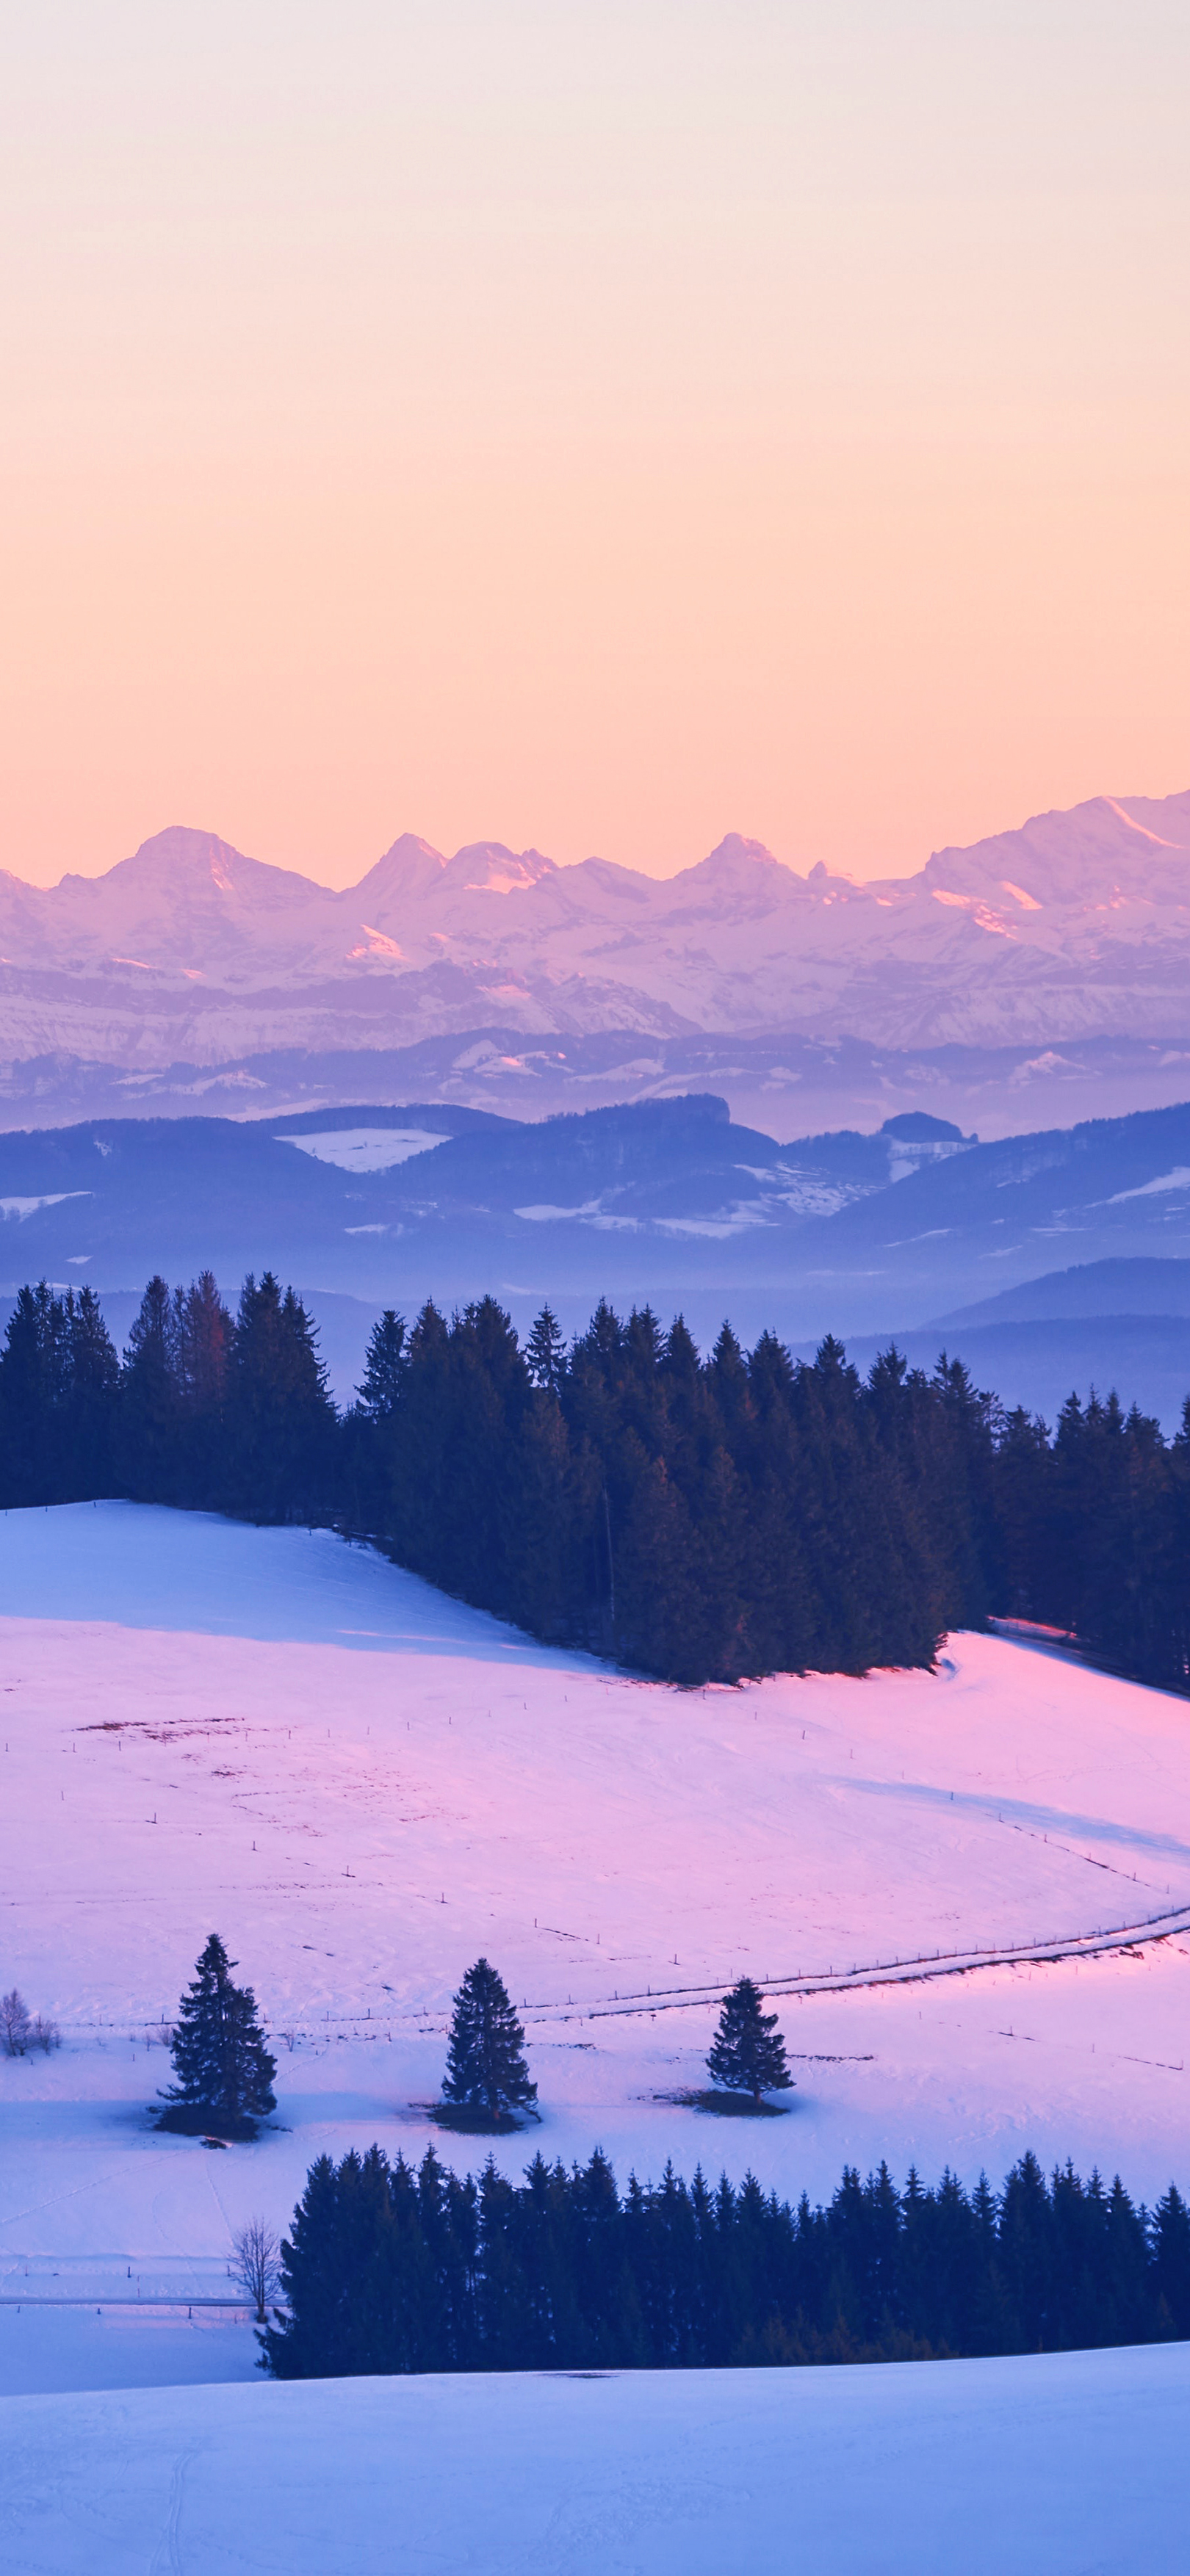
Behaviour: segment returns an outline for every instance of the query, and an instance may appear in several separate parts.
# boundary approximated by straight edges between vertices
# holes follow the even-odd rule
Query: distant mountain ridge
[[[982,1143],[939,1120],[895,1118],[874,1135],[841,1130],[785,1143],[731,1120],[724,1099],[706,1093],[526,1122],[420,1100],[396,1108],[370,1103],[241,1123],[218,1118],[106,1119],[0,1137],[0,1288],[36,1276],[122,1288],[166,1265],[188,1276],[208,1261],[226,1278],[273,1265],[311,1285],[409,1307],[431,1292],[449,1305],[492,1288],[537,1298],[598,1293],[684,1305],[705,1289],[714,1319],[759,1300],[760,1319],[796,1336],[823,1330],[858,1331],[1004,1318],[1000,1297],[1064,1263],[1150,1265],[1174,1286],[1190,1256],[1190,1105]]]
[[[964,848],[938,851],[916,876],[859,883],[817,864],[804,877],[735,832],[699,863],[662,880],[595,858],[564,869],[539,852],[480,841],[448,857],[404,833],[353,888],[340,891],[246,856],[213,834],[175,825],[97,879],[70,875],[48,890],[0,873],[0,975],[5,1057],[10,1063],[56,1054],[130,1067],[222,1063],[252,1050],[392,1047],[495,1026],[560,1037],[623,1030],[665,1042],[701,1034],[784,1030],[831,1040],[855,1035],[883,1047],[1044,1045],[1105,1035],[1190,1037],[1190,791],[1163,799],[1099,797]]]

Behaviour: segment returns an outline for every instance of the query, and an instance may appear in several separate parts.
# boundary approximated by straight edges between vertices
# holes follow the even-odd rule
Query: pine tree
[[[234,1476],[233,1495],[255,1517],[280,1521],[312,1518],[325,1510],[333,1484],[336,1414],[327,1389],[325,1367],[318,1355],[316,1327],[292,1287],[283,1290],[274,1274],[265,1270],[258,1284],[252,1273],[243,1282],[234,1334],[229,1409]]]
[[[557,1394],[561,1384],[565,1361],[565,1340],[556,1317],[547,1302],[535,1320],[525,1347],[525,1357],[534,1385],[544,1391]]]
[[[1150,2225],[1154,2286],[1165,2307],[1173,2334],[1181,2339],[1190,2334],[1190,2208],[1173,2184],[1155,2207]]]
[[[365,1373],[358,1392],[359,1410],[372,1422],[389,1420],[399,1409],[409,1362],[406,1350],[406,1328],[404,1320],[394,1309],[386,1309],[374,1327],[367,1346]]]
[[[750,2092],[758,2105],[764,2091],[791,2089],[792,2082],[787,2065],[784,2039],[777,2029],[778,2014],[763,2014],[763,1994],[751,1979],[743,1976],[724,1999],[718,2027],[706,2064],[714,2082],[734,2090]]]
[[[228,1413],[234,1329],[230,1313],[220,1294],[213,1274],[205,1269],[188,1290],[175,1289],[174,1308],[181,1414],[177,1435],[187,1501],[219,1509],[227,1498]]]
[[[500,1976],[483,1957],[467,1971],[454,2003],[442,2100],[455,2108],[484,2113],[494,2126],[516,2109],[532,2110],[537,2098],[537,2086],[530,2080],[524,2053],[524,2034]]]
[[[174,1306],[179,1378],[187,1408],[195,1415],[218,1416],[226,1402],[230,1375],[233,1328],[231,1315],[219,1292],[214,1274],[206,1268],[188,1290],[175,1290]]]
[[[125,1350],[121,1385],[124,1459],[128,1488],[137,1499],[174,1502],[178,1497],[177,1439],[181,1408],[177,1316],[168,1283],[157,1273],[149,1280]]]
[[[86,1286],[77,1294],[68,1289],[62,1309],[61,1385],[55,1443],[59,1494],[85,1499],[107,1494],[119,1488],[115,1468],[115,1441],[119,1392],[119,1362],[95,1292]]]
[[[257,2121],[277,2107],[272,2086],[277,2064],[264,2045],[252,1989],[235,1987],[230,1976],[233,1966],[218,1935],[212,1933],[197,1963],[195,1977],[182,2000],[171,2052],[177,2082],[161,2098],[164,2106],[156,2125],[192,2135],[208,2129],[237,2138],[254,2137]]]
[[[61,1500],[56,1433],[65,1375],[64,1310],[44,1279],[36,1287],[22,1286],[8,1321],[0,1367],[0,1503],[4,1507]]]

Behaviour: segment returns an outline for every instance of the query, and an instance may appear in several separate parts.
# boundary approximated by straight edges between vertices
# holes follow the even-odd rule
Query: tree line
[[[524,1342],[491,1296],[448,1318],[427,1302],[411,1327],[391,1310],[375,1326],[356,1403],[337,1413],[303,1302],[268,1273],[245,1280],[234,1316],[208,1272],[186,1289],[151,1280],[120,1361],[93,1292],[22,1288],[0,1352],[0,1507],[118,1495],[275,1521],[321,1522],[366,1535],[430,1581],[555,1643],[582,1647],[676,1682],[729,1681],[770,1671],[930,1665],[945,1631],[1009,1614],[1061,1628],[1112,1667],[1175,1690],[1190,1689],[1190,1403],[1177,1437],[1114,1396],[1069,1397],[1054,1428],[976,1388],[962,1362],[943,1353],[929,1374],[889,1347],[862,1379],[829,1335],[811,1363],[796,1362],[772,1332],[746,1353],[727,1324],[704,1361],[680,1316],[666,1331],[647,1307],[621,1319],[605,1301],[569,1347],[546,1306]]]
[[[490,2159],[479,2176],[456,2177],[429,2148],[417,2168],[377,2147],[313,2164],[279,2259],[285,2307],[262,2335],[262,2366],[278,2379],[430,2371],[690,2367],[956,2357],[1170,2340],[1190,2335],[1190,2209],[1172,2185],[1151,2213],[1134,2204],[1120,2182],[1082,2181],[1069,2163],[1047,2179],[1031,2152],[1022,2157],[996,2195],[983,2177],[970,2194],[950,2172],[928,2189],[913,2171],[899,2191],[884,2164],[865,2181],[849,2167],[827,2207],[778,2200],[749,2175],[740,2187],[679,2179],[669,2165],[657,2185],[630,2180],[623,2196],[601,2150],[570,2170],[537,2154],[519,2185],[504,2178]]]

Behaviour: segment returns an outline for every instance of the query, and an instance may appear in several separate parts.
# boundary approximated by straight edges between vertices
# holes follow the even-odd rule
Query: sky
[[[331,883],[348,884],[405,828],[449,849],[479,837],[670,873],[738,829],[790,861],[876,875],[1094,793],[1161,795],[1187,787],[1190,416],[1187,311],[1189,16],[1180,0],[334,0],[8,2],[0,17],[0,309],[6,388],[0,437],[0,863],[37,882],[104,869],[170,822],[190,823]]]

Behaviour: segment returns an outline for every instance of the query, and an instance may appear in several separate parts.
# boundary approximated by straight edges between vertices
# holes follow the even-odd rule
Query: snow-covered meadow
[[[1024,2147],[1114,2171],[1147,2197],[1188,2173],[1185,2056],[1190,1930],[1097,1954],[837,1990],[850,1970],[944,1953],[1062,1942],[1190,1908],[1190,1706],[1015,1641],[952,1638],[937,1673],[773,1680],[750,1688],[675,1692],[539,1646],[329,1534],[254,1528],[114,1503],[0,1516],[0,1778],[3,1784],[0,1980],[62,2026],[61,2051],[0,2062],[0,2389],[49,2392],[253,2378],[256,2342],[227,2278],[233,2229],[255,2211],[284,2226],[314,2154],[370,2143],[473,2165],[486,2146],[432,2127],[450,1996],[469,1961],[487,1952],[523,2005],[542,2121],[494,2150],[514,2172],[536,2148],[569,2159],[602,2143],[620,2173],[751,2167],[783,2194],[828,2195],[845,2161],[1000,2176]],[[278,2058],[278,2120],[255,2145],[221,2152],[151,2130],[146,2110],[169,2071],[159,2038],[208,1931],[219,1929],[259,1996]],[[771,1986],[835,1976],[836,1990],[781,1998],[797,2087],[781,2120],[712,2119],[675,2097],[700,2083],[719,1990],[744,1970]],[[1021,2364],[772,2376],[755,2402],[779,2460],[786,2410],[893,2408],[899,2386],[939,2424],[944,2388],[986,2388],[1023,2418]],[[521,2400],[434,2382],[435,2396],[369,2394],[358,2437],[367,2449],[386,2406],[437,2407],[444,2441],[465,2401],[487,2421]],[[236,2441],[232,2394],[155,2397],[203,2450]],[[1054,2391],[1161,2375],[1169,2354],[1045,2363]],[[302,2395],[239,2391],[279,2444],[300,2443]],[[60,2398],[64,2439],[106,2447],[102,2401]],[[91,2535],[28,2567],[141,2564]],[[652,2397],[671,2446],[700,2442],[690,2396]],[[151,2486],[148,2397],[120,2418]],[[709,2423],[729,2426],[745,2399],[705,2374]],[[573,2534],[549,2565],[619,2564]],[[636,2528],[621,2495],[606,2530]],[[22,2443],[42,2418],[19,2406]]]
[[[730,2576],[758,2565],[813,2576],[1149,2576],[1176,2576],[1184,2565],[1185,2426],[1190,2390],[1190,2346],[986,2361],[821,2370],[365,2380],[10,2401],[4,2411],[5,2469],[0,2515],[9,2567],[21,2576],[140,2576],[147,2569],[211,2576],[519,2576]]]

